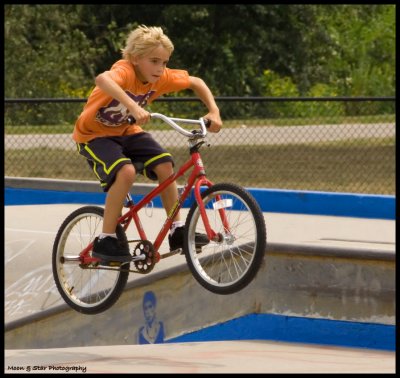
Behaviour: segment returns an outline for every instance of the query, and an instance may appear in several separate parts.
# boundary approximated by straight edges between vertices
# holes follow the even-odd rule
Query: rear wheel
[[[257,203],[247,190],[237,185],[228,183],[215,184],[203,192],[202,197],[208,220],[212,229],[217,233],[217,238],[201,248],[201,252],[195,246],[195,233],[207,234],[206,232],[197,202],[192,205],[186,220],[184,250],[188,266],[196,280],[204,287],[210,291],[219,294],[229,294],[237,292],[247,286],[257,274],[262,263],[266,248],[266,229],[264,217]],[[221,216],[222,211],[224,213],[229,225],[229,230],[224,227]]]
[[[54,279],[59,292],[68,305],[79,312],[87,314],[95,314],[105,311],[117,301],[125,287],[128,278],[129,272],[102,266],[97,263],[83,264],[79,257],[80,252],[101,232],[102,228],[104,209],[96,206],[86,206],[76,210],[68,216],[60,227],[56,236],[53,247],[52,266]],[[116,230],[117,236],[121,241],[127,241],[126,236],[122,227],[118,225]],[[124,264],[123,266],[127,271],[130,264]]]

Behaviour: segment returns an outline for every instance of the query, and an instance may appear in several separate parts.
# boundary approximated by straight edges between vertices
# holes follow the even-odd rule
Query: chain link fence
[[[214,182],[230,181],[248,187],[395,195],[395,98],[224,98],[216,98],[225,125],[219,134],[208,134],[209,147],[204,146],[201,151],[208,178]],[[31,177],[88,180],[96,179],[83,157],[78,154],[71,136],[75,120],[82,110],[85,99],[5,99],[5,175],[13,177]],[[158,99],[148,107],[149,111],[184,118],[198,118],[206,113],[204,105],[195,98],[174,98]],[[177,166],[183,163],[188,157],[187,143],[184,137],[155,120],[144,127],[166,148],[173,154]],[[140,175],[137,182],[151,182]]]

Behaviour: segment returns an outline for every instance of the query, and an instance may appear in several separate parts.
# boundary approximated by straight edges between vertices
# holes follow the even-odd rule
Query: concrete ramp
[[[178,340],[180,336],[193,332],[249,314],[275,314],[289,317],[302,317],[349,322],[374,323],[391,326],[395,324],[395,271],[394,254],[384,251],[347,250],[335,248],[307,247],[279,244],[273,244],[268,247],[263,266],[254,281],[241,291],[233,295],[221,296],[208,292],[194,280],[185,263],[129,281],[123,295],[112,308],[103,313],[95,315],[84,315],[74,311],[65,305],[60,305],[6,325],[5,344],[7,349],[46,348],[134,344],[138,343],[138,330],[144,323],[143,299],[146,292],[152,291],[157,299],[156,311],[158,320],[162,322],[165,330],[165,341]],[[255,331],[253,338],[265,339],[269,336]],[[325,341],[319,342],[330,345],[330,335],[327,333]],[[368,346],[351,342],[347,345]],[[360,335],[356,334],[352,336],[356,342]]]
[[[182,372],[188,373],[225,372],[269,372],[352,373],[395,372],[395,221],[386,220],[265,213],[268,232],[268,244],[263,265],[255,280],[240,292],[227,296],[212,294],[198,284],[188,270],[183,256],[174,256],[164,260],[148,275],[131,274],[126,289],[115,305],[104,313],[90,316],[73,311],[63,302],[53,283],[51,269],[51,249],[55,234],[63,219],[79,205],[6,206],[6,250],[5,373],[26,372],[36,366],[45,373],[65,373],[67,367],[82,368],[91,373]],[[142,300],[150,291],[156,298],[156,318],[163,326],[162,345],[140,345],[139,332],[146,323]],[[158,209],[146,210],[144,220],[147,228],[158,221]]]

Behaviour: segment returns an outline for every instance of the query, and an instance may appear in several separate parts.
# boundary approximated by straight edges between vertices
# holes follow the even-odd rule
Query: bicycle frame
[[[153,244],[155,253],[155,261],[157,262],[163,257],[158,251],[172,224],[174,218],[181,208],[184,202],[187,198],[192,188],[194,188],[194,195],[199,207],[200,212],[209,240],[219,241],[219,236],[210,226],[201,196],[200,186],[212,187],[213,183],[206,178],[204,166],[198,148],[203,143],[199,142],[191,151],[191,158],[182,165],[179,170],[143,197],[140,201],[129,206],[129,210],[118,219],[118,224],[123,225],[125,231],[128,227],[133,219],[141,240],[148,240],[140,219],[138,212],[158,195],[179,178],[183,176],[188,170],[193,169],[184,187],[183,191],[167,217]],[[90,245],[83,250],[80,255],[84,263],[96,262],[98,259],[90,256],[89,253],[94,243],[90,243]],[[225,230],[229,230],[228,222],[223,208],[218,210],[222,220]]]
[[[129,225],[131,220],[133,219],[137,228],[139,235],[142,240],[147,240],[147,236],[139,218],[138,212],[158,195],[179,178],[183,176],[188,170],[193,169],[188,179],[183,191],[167,217],[153,244],[156,254],[158,254],[159,248],[172,224],[174,218],[181,208],[184,202],[187,198],[192,188],[194,187],[196,200],[201,199],[200,188],[203,184],[209,187],[213,184],[205,176],[202,160],[199,152],[193,152],[191,155],[191,159],[184,163],[178,171],[142,198],[138,203],[131,205],[129,210],[126,214],[119,218],[118,222],[124,224],[125,230]],[[206,220],[207,226],[205,223],[208,237],[214,238],[215,234]],[[203,214],[205,218],[204,204],[200,201],[203,206]],[[157,256],[158,261],[161,256]]]

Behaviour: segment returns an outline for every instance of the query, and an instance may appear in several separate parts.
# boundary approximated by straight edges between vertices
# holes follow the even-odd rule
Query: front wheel
[[[86,206],[76,210],[68,216],[60,227],[56,236],[53,248],[52,265],[54,279],[59,292],[67,304],[77,311],[87,314],[96,314],[104,311],[111,307],[119,298],[127,282],[129,271],[112,270],[94,263],[84,264],[79,257],[80,252],[89,245],[102,230],[104,209],[94,206]],[[116,230],[117,236],[120,240],[126,241],[126,236],[122,226],[118,225]]]
[[[237,292],[247,286],[256,275],[262,263],[266,248],[266,228],[263,214],[254,198],[243,188],[234,184],[226,183],[220,183],[212,186],[202,193],[202,199],[210,226],[218,236],[200,249],[195,244],[195,233],[207,234],[197,201],[192,206],[186,219],[184,250],[188,266],[196,280],[204,287],[215,294],[231,294]]]

